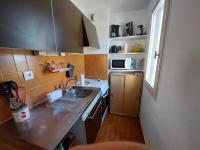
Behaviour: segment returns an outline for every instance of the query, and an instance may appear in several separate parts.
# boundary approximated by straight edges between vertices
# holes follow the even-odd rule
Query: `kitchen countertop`
[[[80,84],[80,82],[75,86],[82,87],[92,87],[101,88],[102,95],[105,95],[107,92],[109,88],[108,80],[104,80],[92,79],[87,79],[86,77],[85,82],[85,84],[83,85]]]
[[[0,137],[5,135],[3,134],[9,135],[11,139],[12,138],[16,137],[24,141],[46,149],[52,150],[56,148],[56,147],[59,143],[64,137],[70,129],[79,118],[88,106],[100,91],[100,89],[98,88],[88,88],[86,89],[91,89],[93,90],[91,94],[87,97],[80,100],[76,106],[74,107],[73,111],[70,111],[66,105],[65,101],[63,100],[59,100],[51,104],[47,101],[45,101],[33,108],[30,113],[31,113],[31,117],[27,120],[21,123],[15,123],[13,119],[10,120],[0,126]]]

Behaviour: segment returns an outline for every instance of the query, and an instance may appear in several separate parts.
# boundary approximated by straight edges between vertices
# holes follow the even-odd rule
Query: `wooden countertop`
[[[97,88],[93,88],[92,87],[93,91],[88,97],[81,100],[78,103],[73,109],[73,111],[70,111],[64,100],[59,100],[52,104],[46,101],[33,108],[30,113],[31,113],[31,117],[27,120],[21,123],[15,123],[13,119],[10,120],[0,126],[0,138],[4,136],[4,134],[8,135],[10,140],[11,139],[17,139],[25,141],[27,143],[33,144],[40,147],[45,149],[52,150],[56,148],[56,147],[73,125],[79,118],[84,111],[100,91],[101,90]]]

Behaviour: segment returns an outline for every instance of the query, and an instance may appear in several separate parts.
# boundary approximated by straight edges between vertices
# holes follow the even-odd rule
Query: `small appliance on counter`
[[[126,36],[133,36],[133,22],[129,22],[127,23],[126,24]]]
[[[144,26],[142,25],[138,25],[137,28],[139,28],[140,32],[140,33],[136,35],[145,35],[147,33],[144,33]]]
[[[131,58],[115,58],[111,59],[110,65],[111,63],[110,69],[116,69],[121,70],[119,69],[123,70],[126,70],[131,69],[131,64],[132,62]]]
[[[110,49],[110,53],[117,53],[118,51],[118,46],[116,45],[112,45]]]
[[[142,57],[140,58],[114,58],[110,59],[110,67],[111,71],[125,71],[136,70],[140,71],[138,70],[143,70],[144,68],[144,58]]]
[[[110,37],[119,37],[119,31],[120,25],[111,25],[111,29],[109,30],[111,30],[110,35]]]
[[[26,104],[26,89],[23,87],[18,87],[17,83],[13,81],[8,81],[0,83],[0,94],[6,97],[9,101],[13,116],[15,122],[22,122],[26,120],[30,117],[29,109],[27,105]]]
[[[128,44],[126,43],[122,43],[124,44],[112,45],[110,48],[109,54],[110,53],[127,53],[128,51]]]

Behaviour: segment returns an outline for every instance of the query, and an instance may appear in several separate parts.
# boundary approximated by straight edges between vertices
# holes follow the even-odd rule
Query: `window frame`
[[[170,0],[164,0],[164,7],[163,18],[161,30],[160,40],[159,47],[159,54],[160,56],[158,58],[157,63],[155,76],[154,87],[152,87],[148,81],[146,79],[146,75],[148,59],[149,54],[150,42],[151,35],[149,35],[148,51],[147,56],[146,66],[145,71],[144,84],[145,86],[154,98],[158,97],[157,96],[158,87],[160,74],[162,59],[162,57],[164,49],[165,40],[167,25],[168,20],[168,16],[169,10]],[[163,0],[159,0],[156,4],[151,13],[151,19],[150,34],[151,32],[152,26],[153,14],[156,9],[159,5],[159,3]]]

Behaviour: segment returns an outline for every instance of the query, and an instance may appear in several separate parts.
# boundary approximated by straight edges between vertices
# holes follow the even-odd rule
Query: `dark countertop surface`
[[[100,89],[98,88],[88,88],[93,90],[91,94],[87,97],[80,100],[79,101],[74,108],[70,110],[68,106],[64,100],[59,100],[55,102],[50,104],[48,101],[45,101],[35,107],[30,111],[31,117],[27,120],[21,123],[15,123],[13,119],[10,120],[0,126],[0,140],[4,135],[4,134],[8,135],[10,140],[11,139],[16,139],[25,141],[27,143],[33,144],[42,148],[50,150],[55,149],[56,147],[63,138],[74,124],[77,121],[84,111],[100,91]]]

